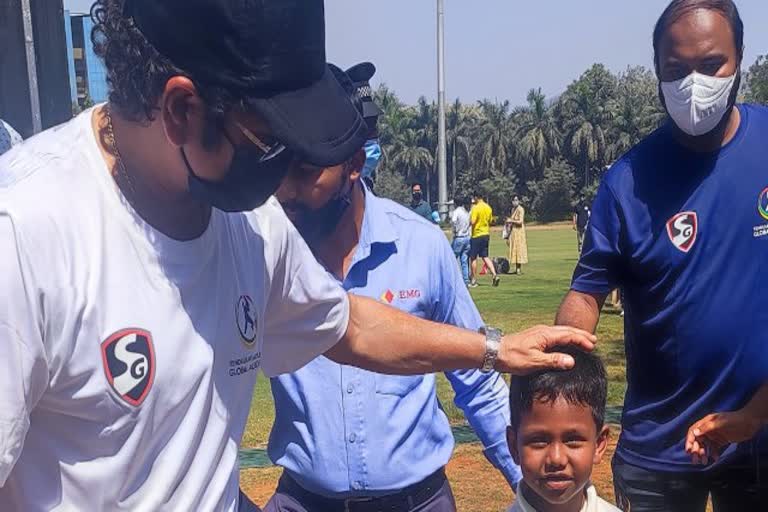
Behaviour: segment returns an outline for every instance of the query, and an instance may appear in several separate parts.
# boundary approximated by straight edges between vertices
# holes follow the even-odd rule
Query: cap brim
[[[369,82],[376,72],[375,66],[370,62],[364,62],[353,66],[346,70],[347,74],[354,83],[358,84],[362,82]]]
[[[263,116],[269,125],[275,138],[296,154],[301,160],[316,166],[328,166],[337,165],[348,160],[363,146],[367,139],[368,127],[331,71],[327,66],[322,78],[306,88],[280,94],[266,98],[251,98],[248,102],[255,112]]]

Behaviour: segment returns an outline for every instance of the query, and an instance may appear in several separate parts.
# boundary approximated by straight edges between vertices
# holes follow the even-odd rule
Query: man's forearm
[[[555,321],[555,325],[565,325],[575,327],[594,333],[597,326],[601,309],[607,294],[588,294],[570,290],[564,299],[558,311]]]
[[[747,405],[737,411],[711,413],[696,422],[689,428],[686,438],[685,449],[692,457],[694,464],[705,464],[718,460],[725,448],[730,444],[743,442],[753,439],[768,423],[768,381],[757,390]]]
[[[326,356],[339,363],[351,365],[382,373],[408,375],[469,368],[480,368],[485,352],[485,339],[483,335],[448,325],[423,320],[365,297],[350,296],[350,322],[344,339],[327,352]]]
[[[346,333],[339,342],[324,354],[338,363],[352,365],[380,373],[407,375],[466,369],[481,368],[486,355],[486,338],[478,333],[443,324],[423,320],[368,298],[350,295],[350,318]],[[584,350],[593,350],[597,339],[591,334],[572,327],[556,326],[536,326],[524,331],[504,335],[499,344],[494,366],[498,371],[521,375],[547,369],[570,369],[574,363],[573,357],[557,350],[561,345],[577,346]]]

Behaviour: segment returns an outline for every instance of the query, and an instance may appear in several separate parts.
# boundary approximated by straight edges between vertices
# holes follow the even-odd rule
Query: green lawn
[[[577,258],[576,235],[569,225],[528,230],[529,259],[531,263],[523,268],[524,276],[503,276],[499,288],[491,288],[489,278],[480,280],[480,286],[472,290],[472,294],[483,317],[488,324],[500,327],[508,333],[540,323],[551,324],[557,308],[568,287]],[[606,310],[603,315],[598,329],[599,351],[607,366],[609,379],[609,406],[620,406],[625,392],[625,375],[622,319],[616,314]],[[243,440],[243,448],[259,448],[265,446],[274,417],[274,409],[267,380],[260,375],[252,403],[252,411]],[[446,379],[441,375],[438,380],[438,392],[447,413],[454,423],[464,422],[463,414],[453,404],[453,393]],[[492,235],[491,256],[503,256],[506,252],[506,247],[498,232]]]

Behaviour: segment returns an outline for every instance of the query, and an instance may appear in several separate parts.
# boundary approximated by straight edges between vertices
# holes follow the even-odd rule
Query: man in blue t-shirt
[[[621,158],[606,175],[594,202],[583,250],[570,291],[558,312],[557,323],[595,329],[606,295],[617,286],[624,290],[626,318],[627,389],[620,438],[613,463],[617,504],[626,511],[704,511],[710,492],[716,510],[767,510],[768,478],[760,482],[760,465],[768,469],[768,441],[757,428],[750,440],[728,447],[716,463],[702,466],[686,452],[686,435],[690,426],[709,413],[744,408],[768,376],[768,310],[760,299],[768,288],[768,108],[736,104],[743,45],[743,25],[733,1],[673,0],[661,16],[654,32],[655,61],[662,99],[670,119]]]

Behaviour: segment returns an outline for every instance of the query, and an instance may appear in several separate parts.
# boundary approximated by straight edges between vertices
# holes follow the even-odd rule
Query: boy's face
[[[531,411],[522,415],[521,423],[517,432],[508,427],[508,442],[513,458],[521,466],[524,482],[538,496],[525,496],[531,501],[539,501],[537,497],[549,504],[563,505],[574,500],[581,500],[583,490],[590,477],[593,465],[600,462],[607,445],[609,430],[605,426],[598,432],[589,407],[566,402],[561,396],[550,404],[535,399]]]

